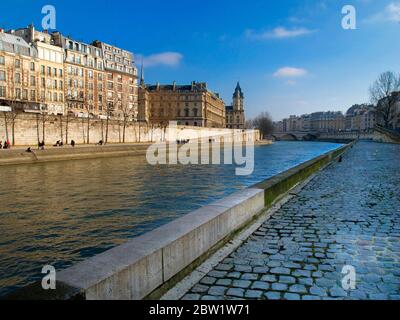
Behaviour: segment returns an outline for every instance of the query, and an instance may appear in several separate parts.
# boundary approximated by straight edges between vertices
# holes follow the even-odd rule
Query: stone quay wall
[[[43,291],[39,282],[21,289],[6,298],[10,299],[77,299],[100,300],[137,300],[149,298],[155,299],[159,297],[226,243],[239,231],[251,224],[265,209],[270,207],[300,182],[306,179],[319,170],[327,166],[354,145],[351,143],[336,150],[325,154],[279,175],[209,205],[201,208],[157,229],[94,257],[88,259],[69,268],[57,273],[57,290]]]
[[[58,141],[62,141],[67,145],[73,140],[78,144],[87,144],[89,134],[89,143],[97,143],[101,140],[105,141],[106,133],[106,120],[90,119],[88,131],[88,120],[63,116],[45,116],[33,114],[18,114],[14,121],[12,115],[5,112],[0,112],[0,141],[7,141],[7,135],[11,144],[13,140],[12,127],[14,127],[14,132],[15,146],[36,146],[39,141],[45,141],[46,145],[53,145]],[[238,141],[256,141],[260,140],[260,135],[258,131],[246,132],[239,130],[228,129],[178,126],[175,128],[161,128],[142,123],[133,123],[131,122],[126,125],[124,143],[154,142],[184,140],[189,139],[195,139],[200,136],[203,138],[221,136],[227,141],[234,139]],[[108,143],[123,143],[123,121],[110,120],[108,127]]]

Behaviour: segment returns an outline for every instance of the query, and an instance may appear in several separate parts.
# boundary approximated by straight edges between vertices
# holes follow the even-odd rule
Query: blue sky
[[[345,110],[353,104],[369,101],[368,88],[380,73],[387,70],[400,71],[400,0],[302,0],[251,0],[243,1],[219,0],[185,1],[181,0],[121,1],[114,2],[103,0],[70,1],[2,0],[0,26],[7,29],[25,26],[32,22],[37,26],[41,25],[42,17],[41,10],[44,5],[51,4],[57,8],[57,29],[65,34],[87,42],[97,39],[126,48],[138,55],[137,63],[144,59],[146,65],[146,83],[170,83],[175,80],[179,83],[187,83],[191,81],[206,81],[211,89],[220,93],[226,103],[230,104],[236,82],[240,81],[246,97],[246,112],[248,117],[252,117],[263,111],[268,111],[276,121],[291,114],[300,114],[328,110]],[[348,3],[357,9],[357,30],[344,30],[341,25],[342,7]]]

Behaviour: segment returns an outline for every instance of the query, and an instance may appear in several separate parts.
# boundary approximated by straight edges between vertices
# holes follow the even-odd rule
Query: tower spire
[[[143,86],[145,85],[144,72],[144,65],[143,60],[142,58],[141,67],[141,72],[140,85]]]

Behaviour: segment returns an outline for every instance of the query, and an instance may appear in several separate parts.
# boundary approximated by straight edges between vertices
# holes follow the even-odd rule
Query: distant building
[[[102,52],[99,48],[73,39],[65,36],[58,32],[56,32],[51,35],[55,45],[61,47],[64,51],[65,92],[66,101],[68,113],[74,114],[79,117],[92,117],[106,113],[106,108],[104,98],[106,93],[105,88],[105,73]]]
[[[139,112],[138,107],[138,80],[137,70],[134,64],[134,54],[128,51],[99,41],[94,41],[93,45],[101,49],[104,62],[104,66],[106,73],[107,104],[112,115],[116,118],[123,119],[127,117],[130,120],[137,121]]]
[[[284,119],[280,122],[275,123],[275,128],[276,132],[293,132],[297,131],[304,132],[336,132],[341,131],[345,129],[345,119],[344,115],[340,112],[335,112],[329,111],[327,112],[318,112],[310,114],[306,114],[301,116],[297,116],[293,115],[288,118]]]
[[[142,120],[148,118],[150,123],[165,126],[171,121],[177,121],[178,125],[223,128],[225,127],[225,105],[219,95],[208,90],[206,83],[201,83],[193,82],[188,85],[177,85],[175,81],[172,85],[145,85],[142,77],[140,86],[139,107]]]
[[[40,32],[36,30],[32,24],[26,28],[22,28],[15,31],[15,35],[19,36],[34,46],[38,54],[38,61],[35,66],[32,63],[31,71],[36,73],[36,75],[31,75],[30,83],[38,82],[38,86],[39,99],[42,109],[46,110],[48,114],[62,115],[66,114],[66,111],[64,97],[64,51],[60,46],[55,46],[51,35],[46,32]]]
[[[0,102],[4,110],[12,110],[60,115],[70,114],[79,117],[89,117],[123,119],[130,121],[138,121],[138,99],[137,70],[135,66],[133,53],[99,41],[95,41],[91,44],[75,40],[58,32],[50,33],[37,31],[32,24],[27,27],[6,32],[0,28]]]
[[[240,86],[239,81],[233,95],[233,102],[231,106],[226,106],[226,127],[233,129],[245,129],[245,122],[244,99],[244,95]]]
[[[2,29],[0,29],[0,104],[3,110],[11,110],[40,113],[45,111],[45,106],[41,104],[40,98],[38,93],[40,88],[39,74],[40,62],[37,49],[29,43],[21,36],[17,36],[13,30],[7,33]]]
[[[345,131],[354,131],[367,132],[373,130],[377,120],[376,113],[376,108],[372,105],[363,104],[359,105],[354,105],[347,111],[345,121]]]

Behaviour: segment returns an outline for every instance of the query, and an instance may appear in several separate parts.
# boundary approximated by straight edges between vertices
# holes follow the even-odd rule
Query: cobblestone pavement
[[[287,203],[258,229],[249,239],[190,290],[183,298],[189,300],[256,299],[314,300],[325,299],[347,299],[400,300],[400,145],[380,144],[369,142],[360,142],[344,156],[342,163],[335,164],[318,174],[297,196]],[[356,289],[347,291],[342,288],[343,277],[342,270],[345,265],[352,265],[356,271]]]

